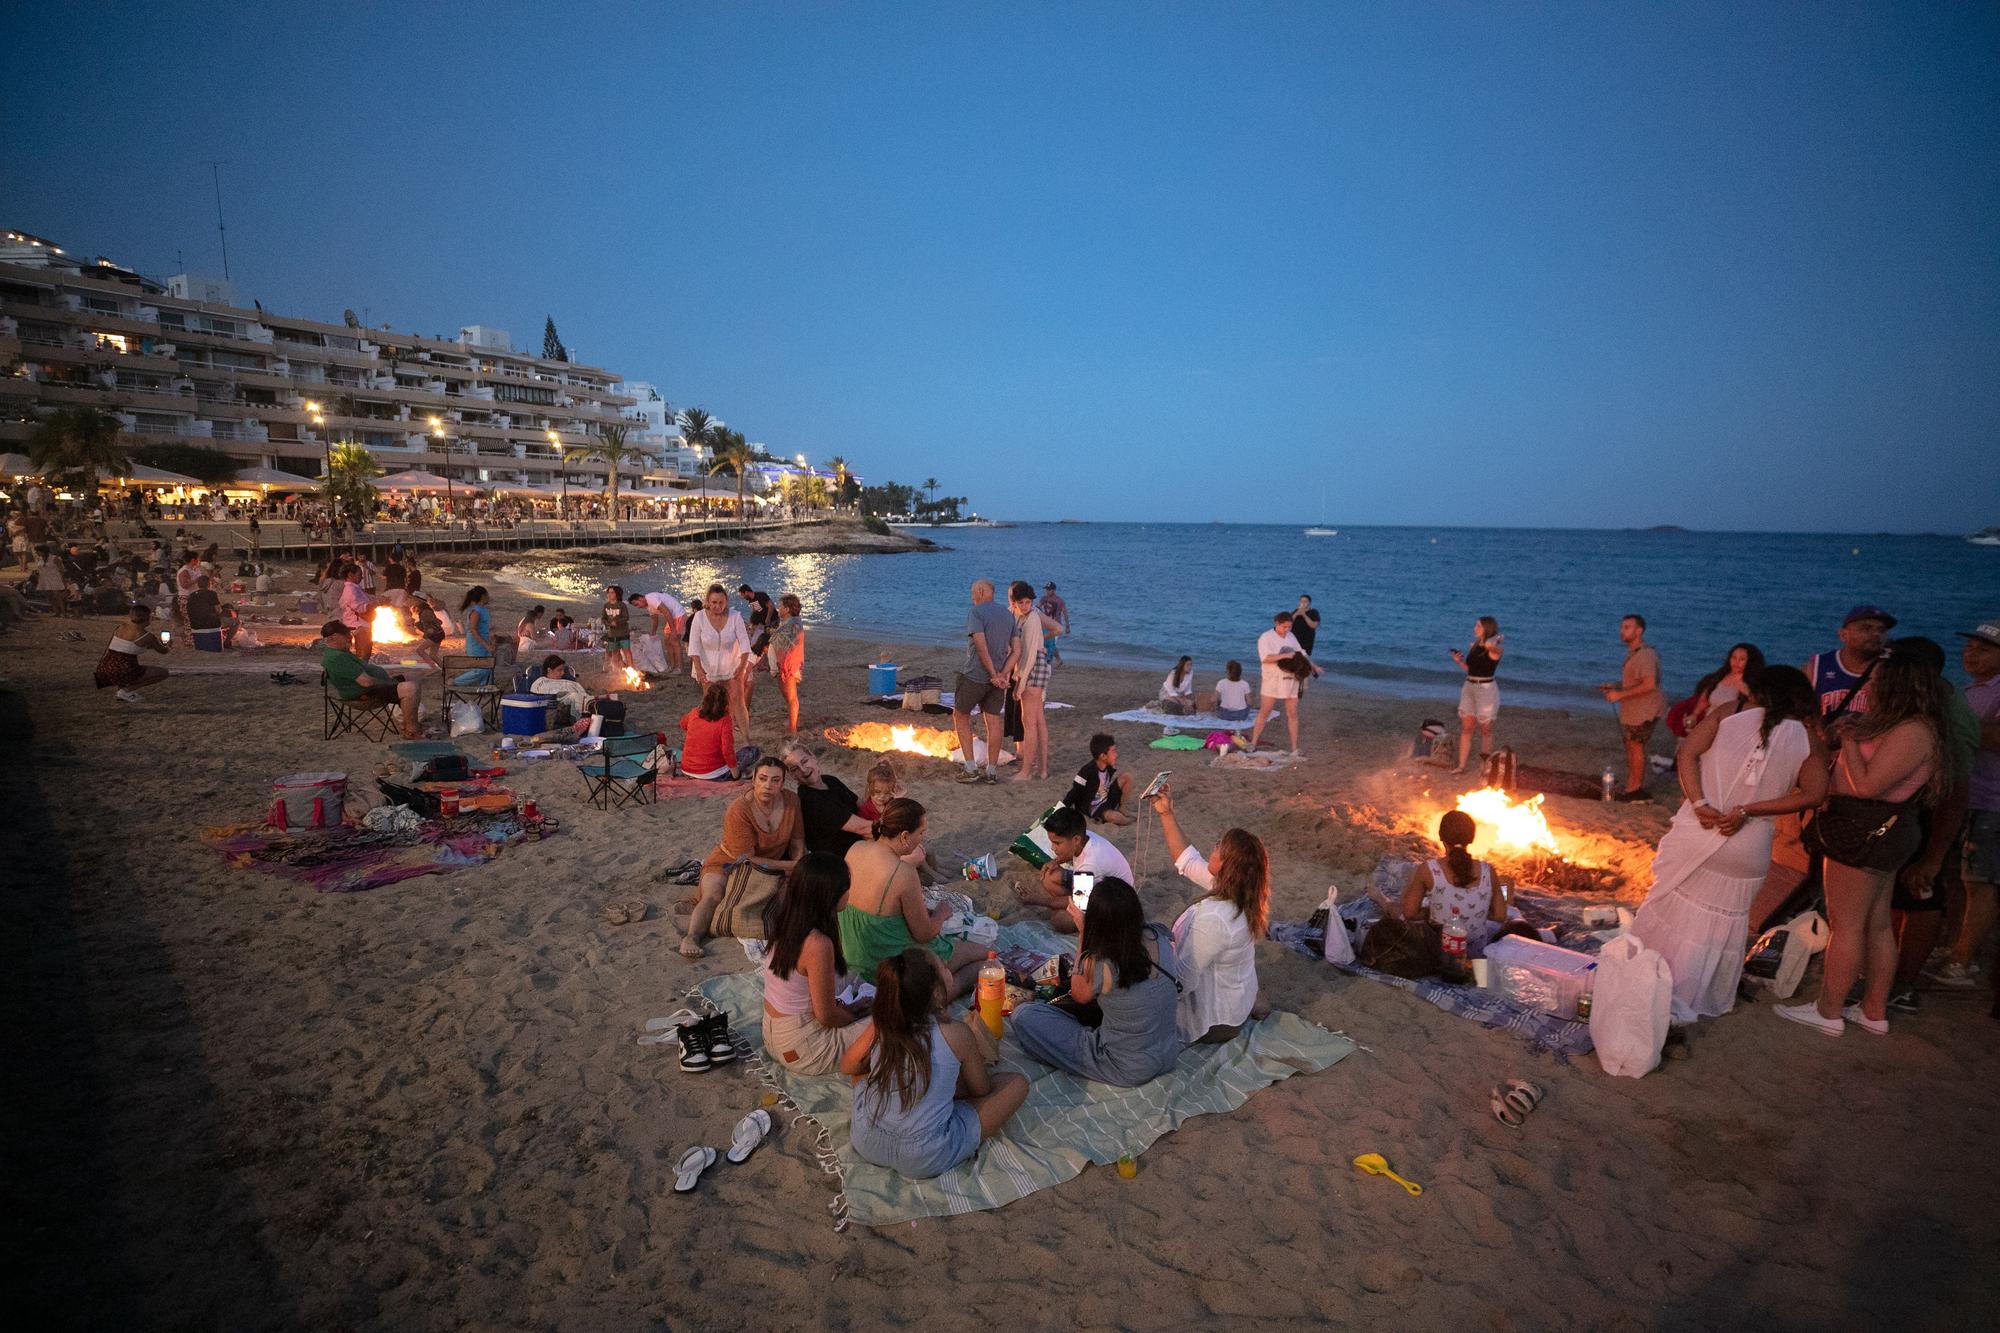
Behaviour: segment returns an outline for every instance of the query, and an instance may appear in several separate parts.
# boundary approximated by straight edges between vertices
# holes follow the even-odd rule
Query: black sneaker
[[[1634,788],[1618,793],[1614,798],[1616,802],[1633,803],[1650,802],[1652,798],[1649,792],[1643,788]]]
[[[679,1065],[685,1072],[705,1072],[712,1064],[707,1037],[707,1019],[695,1024],[680,1024],[676,1029],[678,1043],[680,1051]]]
[[[1915,989],[1905,989],[1891,994],[1886,1002],[1888,1008],[1907,1013],[1915,1013],[1921,1011],[1920,999]]]
[[[726,1016],[718,1013],[704,1020],[699,1027],[697,1039],[703,1042],[711,1065],[727,1064],[737,1059],[737,1052],[730,1037]]]

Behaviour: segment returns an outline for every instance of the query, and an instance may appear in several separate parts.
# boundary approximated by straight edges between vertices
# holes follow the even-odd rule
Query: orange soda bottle
[[[979,970],[976,991],[978,1013],[996,1040],[1002,1035],[1002,1014],[1005,997],[1005,970],[998,960],[996,951],[989,950],[986,961]]]

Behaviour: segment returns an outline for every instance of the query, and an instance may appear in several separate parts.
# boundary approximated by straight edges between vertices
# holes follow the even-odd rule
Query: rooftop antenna
[[[218,232],[221,244],[223,275],[226,281],[230,277],[226,243],[226,229],[224,225],[219,179],[219,169],[226,161],[210,160],[218,218]]]

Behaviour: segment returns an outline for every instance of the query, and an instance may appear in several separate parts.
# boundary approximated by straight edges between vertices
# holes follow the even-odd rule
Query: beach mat
[[[1555,1054],[1561,1060],[1593,1050],[1588,1024],[1561,1018],[1477,987],[1452,985],[1433,978],[1414,980],[1396,977],[1360,965],[1332,964],[1345,972],[1402,989],[1447,1012],[1521,1036],[1535,1051]],[[1553,896],[1518,887],[1513,899],[1531,925],[1556,925],[1561,946],[1594,955],[1602,945],[1581,923],[1585,900]],[[1273,942],[1323,962],[1324,933],[1303,922],[1271,922],[1267,933]],[[1370,876],[1370,885],[1393,898],[1400,897],[1413,862],[1384,856]],[[1354,900],[1339,903],[1340,916],[1351,925],[1357,943],[1381,914],[1372,897],[1357,894]]]
[[[837,1228],[851,1221],[871,1226],[996,1208],[1076,1177],[1090,1164],[1112,1165],[1124,1154],[1135,1156],[1193,1116],[1234,1110],[1255,1092],[1294,1074],[1322,1071],[1351,1052],[1353,1043],[1289,1013],[1272,1013],[1226,1044],[1185,1048],[1174,1071],[1139,1088],[1125,1090],[1053,1070],[1023,1055],[1009,1029],[1002,1041],[1000,1067],[1027,1075],[1033,1080],[1029,1098],[1001,1135],[981,1146],[974,1158],[932,1180],[915,1180],[858,1159],[849,1144],[852,1085],[840,1076],[800,1077],[761,1057],[762,973],[748,970],[706,980],[698,991],[724,1011],[741,1039],[755,1044],[763,1077],[822,1132],[822,1165],[841,1176],[842,1194],[833,1206]],[[1037,922],[1003,926],[999,945],[1050,954],[1074,947]]]
[[[1205,732],[1213,730],[1241,731],[1251,729],[1255,719],[1228,720],[1205,714],[1177,715],[1162,713],[1146,708],[1140,708],[1104,715],[1104,720],[1172,727],[1184,732]]]

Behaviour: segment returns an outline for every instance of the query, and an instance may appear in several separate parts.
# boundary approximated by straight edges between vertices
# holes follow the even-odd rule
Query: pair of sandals
[[[606,903],[602,909],[603,918],[611,925],[622,925],[644,921],[649,911],[649,904],[645,899],[633,898]],[[551,821],[544,821],[543,828],[546,833]]]
[[[768,1110],[759,1107],[738,1121],[732,1135],[732,1142],[726,1154],[732,1164],[744,1164],[771,1131],[774,1123]],[[701,1175],[718,1160],[715,1148],[697,1145],[686,1150],[675,1165],[674,1193],[686,1193],[694,1190]]]
[[[1527,1116],[1535,1109],[1544,1095],[1542,1088],[1522,1079],[1511,1079],[1492,1087],[1490,1098],[1491,1113],[1502,1124],[1513,1129],[1521,1129]]]
[[[698,860],[688,860],[677,866],[664,868],[659,871],[657,877],[660,881],[684,885],[694,885],[699,883],[702,863]]]

